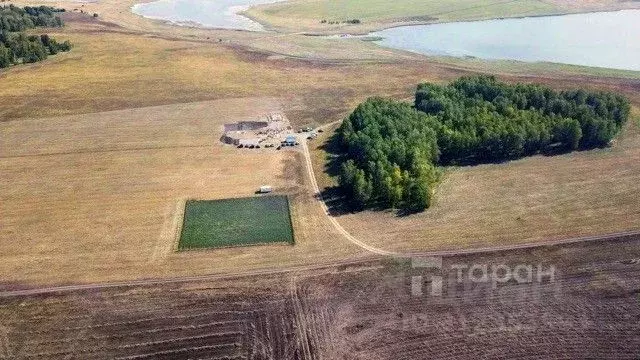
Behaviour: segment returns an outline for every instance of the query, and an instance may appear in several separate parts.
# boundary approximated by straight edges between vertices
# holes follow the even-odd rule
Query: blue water
[[[263,4],[276,2],[282,0],[158,0],[153,2],[137,4],[132,7],[132,12],[136,14],[149,18],[168,21],[180,25],[190,25],[213,28],[236,29],[254,31],[263,31],[264,29],[260,24],[248,18],[238,14],[253,5]]]
[[[369,35],[384,37],[377,43],[383,46],[415,52],[428,55],[442,55],[458,57],[470,56],[486,59],[507,59],[534,62],[540,61],[619,69],[640,71],[640,10],[626,10],[614,12],[605,12],[569,15],[452,23],[398,27],[372,33]]]

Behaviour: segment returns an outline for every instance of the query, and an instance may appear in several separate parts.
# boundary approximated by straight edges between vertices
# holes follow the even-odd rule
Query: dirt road
[[[132,281],[69,285],[14,290],[0,291],[0,298],[7,297],[26,296],[84,290],[96,290],[112,288],[185,283],[194,281],[217,280],[266,275],[271,275],[312,271],[324,269],[334,269],[341,266],[352,266],[365,264],[390,255],[374,256],[367,259],[339,261],[328,264],[295,267],[223,274],[213,274],[197,276],[153,279],[144,279]],[[462,250],[439,251],[420,253],[391,255],[395,259],[407,259],[413,257],[441,256],[443,257],[461,255],[481,254],[523,249],[539,248],[583,242],[626,240],[630,237],[640,237],[640,231],[624,232],[586,237],[565,239],[542,242],[486,248],[481,248]]]
[[[331,215],[327,206],[323,198],[316,180],[312,164],[307,142],[306,140],[301,140],[302,149],[304,154],[308,174],[314,195],[319,201],[319,203],[328,219],[337,231],[345,237],[350,242],[372,253],[380,255],[389,255],[398,256],[402,254],[393,252],[373,247],[359,240],[353,236],[339,224],[335,217]]]

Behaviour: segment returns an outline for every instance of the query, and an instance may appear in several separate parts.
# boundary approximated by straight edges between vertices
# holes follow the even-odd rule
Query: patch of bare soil
[[[629,237],[621,240],[474,255],[445,257],[440,268],[415,268],[407,260],[386,259],[310,272],[150,286],[135,286],[96,291],[89,290],[49,295],[0,299],[0,355],[8,358],[177,359],[397,359],[556,358],[635,358],[640,351],[640,309],[637,305],[640,283],[640,238]],[[432,294],[438,275],[442,280],[439,295]],[[482,277],[484,266],[487,270],[488,281],[479,281]],[[422,296],[415,292],[416,283],[423,292]],[[513,276],[507,277],[505,269],[513,270]],[[526,278],[531,265],[531,279]]]

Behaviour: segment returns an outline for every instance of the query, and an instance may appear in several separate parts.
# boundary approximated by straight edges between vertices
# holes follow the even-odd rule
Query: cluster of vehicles
[[[262,147],[267,148],[274,147],[275,145],[270,143],[269,144],[265,144],[261,146],[260,144],[256,144],[246,145],[243,144],[237,145],[237,148],[259,149]]]
[[[302,133],[309,133],[309,135],[307,137],[308,141],[309,140],[315,139],[318,135],[318,133],[321,133],[325,131],[321,129],[319,129],[316,131],[314,131],[314,129],[310,127],[306,127],[301,129],[297,132]]]
[[[291,147],[299,145],[296,135],[288,135],[277,147],[275,143],[251,144],[241,144],[237,145],[237,149],[238,148],[259,149],[263,147],[266,148],[271,148],[275,147],[277,151],[284,147]],[[298,133],[308,133],[306,139],[311,140],[317,138],[318,134],[325,130],[319,129],[316,131],[310,127],[306,127],[298,130]]]

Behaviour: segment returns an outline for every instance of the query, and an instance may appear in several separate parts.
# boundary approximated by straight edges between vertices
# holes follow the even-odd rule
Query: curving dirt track
[[[368,251],[378,255],[390,255],[399,256],[399,253],[380,249],[369,245],[353,236],[345,229],[340,225],[336,218],[331,215],[327,206],[323,199],[315,176],[311,159],[307,143],[303,140],[301,143],[304,155],[309,178],[311,183],[312,190],[314,194],[314,197],[318,199],[324,214],[326,214],[329,221],[340,234],[346,239],[352,243]],[[326,125],[325,127],[335,124],[334,122]]]
[[[621,238],[628,236],[635,236],[640,234],[640,231],[631,231],[597,235],[584,237],[564,239],[557,239],[532,243],[518,244],[511,245],[468,249],[463,250],[437,251],[414,253],[403,253],[386,250],[374,247],[355,237],[346,230],[331,213],[323,197],[316,179],[310,154],[307,142],[303,140],[301,143],[307,170],[311,185],[311,189],[314,196],[319,202],[323,212],[334,227],[345,239],[367,251],[379,255],[402,257],[423,256],[444,256],[481,253],[508,250],[525,249],[539,246],[543,246],[563,244],[569,244],[577,242],[596,241]],[[318,127],[324,129],[329,128],[340,122],[337,121]]]

